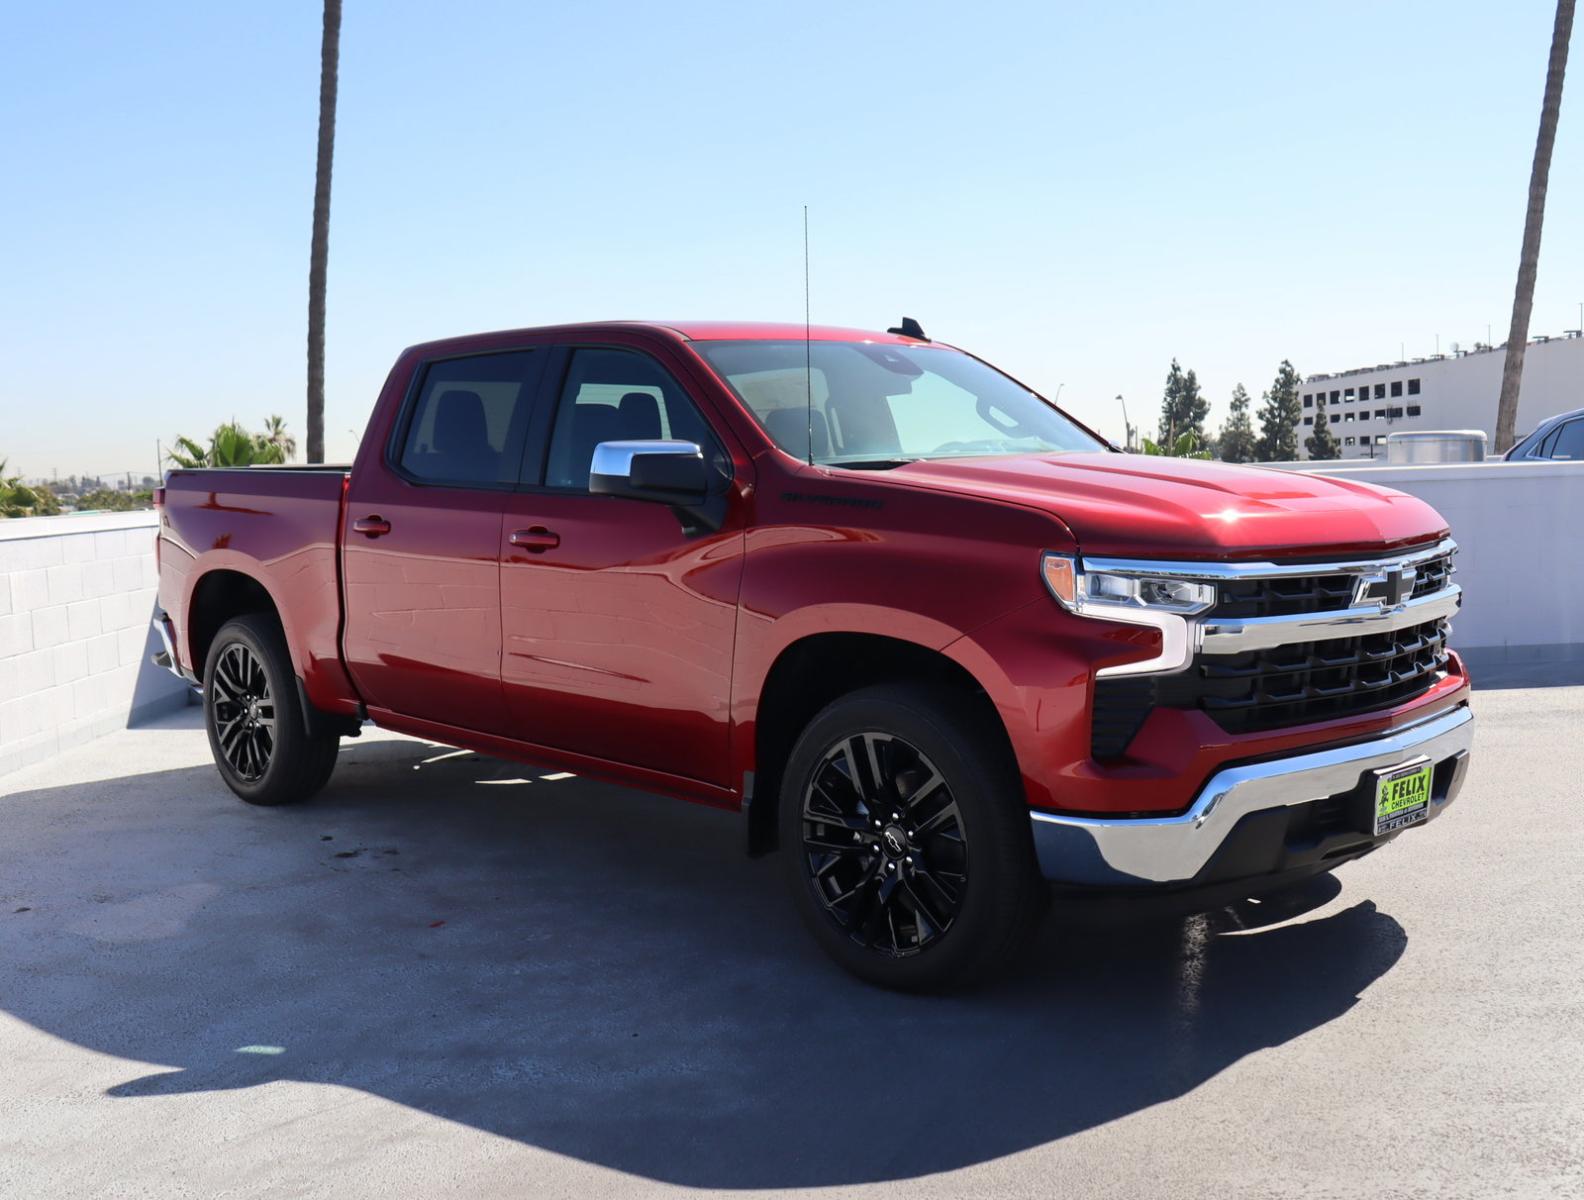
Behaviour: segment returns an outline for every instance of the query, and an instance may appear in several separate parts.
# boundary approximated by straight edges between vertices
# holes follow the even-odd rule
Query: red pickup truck
[[[352,466],[171,471],[161,497],[159,660],[202,688],[213,755],[225,783],[251,804],[300,801],[331,777],[339,740],[368,720],[388,729],[741,811],[750,852],[780,848],[794,901],[822,947],[858,976],[895,988],[943,987],[983,979],[1017,954],[1054,891],[1181,891],[1195,902],[1277,888],[1360,857],[1446,808],[1464,781],[1472,732],[1468,678],[1446,635],[1460,601],[1448,528],[1428,505],[1395,491],[1293,472],[1123,454],[1029,389],[971,354],[927,339],[914,322],[887,333],[783,325],[620,322],[482,334],[411,347],[394,364]]]

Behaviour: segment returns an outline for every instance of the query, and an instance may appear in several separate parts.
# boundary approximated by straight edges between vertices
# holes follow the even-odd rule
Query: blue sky
[[[407,343],[462,332],[592,317],[802,317],[801,205],[812,208],[814,318],[879,328],[908,313],[933,333],[991,358],[1118,438],[1122,392],[1135,422],[1152,427],[1170,358],[1196,368],[1220,418],[1236,381],[1257,397],[1285,356],[1307,374],[1425,353],[1506,329],[1553,10],[1549,0],[1510,3],[926,4],[345,3],[329,286],[327,443],[331,458],[349,457],[391,359]],[[13,5],[0,55],[0,262],[0,453],[24,472],[153,470],[155,440],[280,411],[302,435],[306,283],[317,95],[318,3]],[[1557,143],[1533,331],[1576,327],[1584,288],[1584,121],[1576,111],[1584,64],[1577,61]]]

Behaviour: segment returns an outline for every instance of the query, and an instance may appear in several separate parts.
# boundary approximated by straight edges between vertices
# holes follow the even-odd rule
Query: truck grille
[[[1438,620],[1392,632],[1295,644],[1230,656],[1198,656],[1190,670],[1175,678],[1161,677],[1159,702],[1178,707],[1199,707],[1230,733],[1252,732],[1345,717],[1403,703],[1426,692],[1446,659],[1447,622]]]
[[[1206,713],[1225,731],[1236,734],[1257,732],[1357,715],[1398,705],[1427,692],[1447,658],[1447,621],[1436,620],[1390,633],[1298,643],[1236,655],[1198,655],[1187,670],[1175,675],[1105,678],[1096,680],[1090,752],[1099,759],[1121,758],[1154,707],[1197,709]]]
[[[1411,594],[1413,599],[1438,592],[1447,586],[1454,571],[1451,554],[1447,554],[1418,565],[1414,589]]]
[[[1342,610],[1352,606],[1356,574],[1330,573],[1286,577],[1234,579],[1221,582],[1213,615],[1218,618],[1251,618],[1291,616]],[[1417,564],[1412,598],[1438,592],[1446,586],[1452,572],[1451,553]]]
[[[1344,574],[1282,578],[1233,580],[1220,584],[1217,604],[1212,611],[1217,618],[1252,618],[1297,615],[1345,609],[1351,605],[1356,576]]]
[[[1340,719],[1402,705],[1429,691],[1448,661],[1449,618],[1462,602],[1453,580],[1455,543],[1445,538],[1437,545],[1371,559],[1293,564],[1207,564],[1203,575],[1215,583],[1218,596],[1189,645],[1201,645],[1184,667],[1133,674],[1101,672],[1094,683],[1090,737],[1092,756],[1102,760],[1123,758],[1155,708],[1202,711],[1229,734],[1245,734]],[[1152,575],[1156,564],[1121,561],[1097,563],[1096,569],[1136,575]],[[1178,563],[1162,564],[1161,571],[1193,577]],[[1418,622],[1401,629],[1381,629],[1402,618]],[[1414,606],[1387,611],[1381,582],[1391,604]],[[1380,603],[1378,621],[1370,602]]]

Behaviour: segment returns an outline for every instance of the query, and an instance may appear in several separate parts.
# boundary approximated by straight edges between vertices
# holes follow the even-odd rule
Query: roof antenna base
[[[902,336],[924,341],[929,341],[918,321],[911,317],[903,317],[899,326],[888,328],[887,332],[894,335]]]

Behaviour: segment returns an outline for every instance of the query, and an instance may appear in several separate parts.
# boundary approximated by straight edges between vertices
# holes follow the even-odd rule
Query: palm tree
[[[58,514],[61,510],[59,502],[50,488],[42,485],[36,488],[24,484],[19,476],[7,476],[8,459],[0,459],[0,517],[15,518]]]
[[[319,117],[309,283],[307,413],[307,462],[324,462],[324,345],[329,211],[330,207],[342,0],[324,0]]]
[[[266,418],[264,433],[260,436],[268,443],[279,448],[282,454],[282,461],[292,461],[295,457],[297,446],[297,440],[287,432],[284,418],[276,413]]]
[[[178,434],[172,447],[166,451],[166,459],[178,468],[193,469],[209,466],[209,451],[190,438]]]
[[[208,467],[243,467],[252,465],[279,464],[285,462],[285,453],[282,447],[263,434],[254,434],[233,421],[220,425],[211,436],[207,448],[184,436],[177,436],[167,455],[168,460],[177,467],[190,469]]]
[[[1574,11],[1574,0],[1558,0],[1537,142],[1533,160],[1524,233],[1498,407],[1495,451],[1503,454],[1514,444],[1517,407],[1533,300],[1550,165],[1557,127]]]

